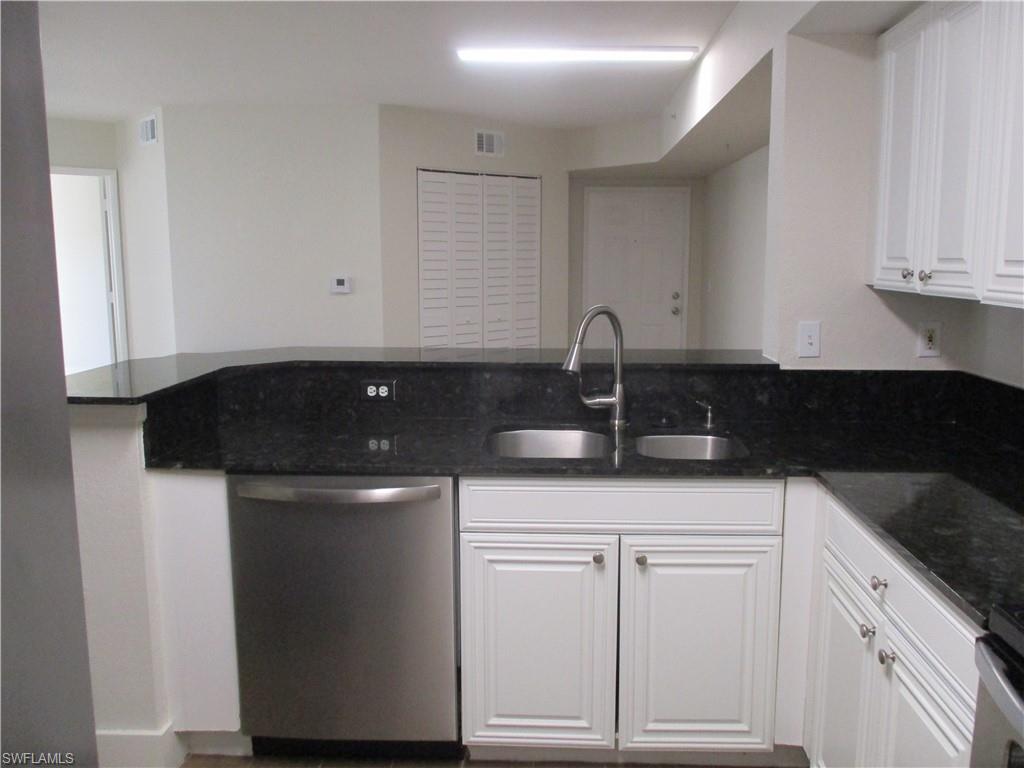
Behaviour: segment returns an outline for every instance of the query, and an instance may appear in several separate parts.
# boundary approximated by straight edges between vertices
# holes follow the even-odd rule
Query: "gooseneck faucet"
[[[623,362],[623,335],[621,323],[613,310],[608,305],[596,305],[589,308],[584,314],[577,328],[565,360],[561,369],[579,376],[580,397],[585,406],[592,408],[610,408],[610,422],[612,429],[616,431],[624,428],[626,421],[625,395],[622,372]],[[613,364],[614,370],[614,381],[612,393],[584,394],[581,373],[581,362],[582,348],[588,328],[593,320],[600,315],[605,315],[611,325],[614,336]]]

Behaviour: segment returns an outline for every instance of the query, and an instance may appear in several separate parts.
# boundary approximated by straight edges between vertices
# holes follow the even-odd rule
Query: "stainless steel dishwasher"
[[[457,739],[453,482],[450,478],[387,477],[231,476],[229,480],[230,530],[236,618],[242,731],[252,736],[291,739],[359,741],[451,742]]]

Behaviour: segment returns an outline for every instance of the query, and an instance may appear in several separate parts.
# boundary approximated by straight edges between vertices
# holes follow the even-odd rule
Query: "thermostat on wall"
[[[350,277],[342,275],[344,276],[336,276],[331,279],[331,293],[336,294],[348,294],[352,292],[352,281]]]

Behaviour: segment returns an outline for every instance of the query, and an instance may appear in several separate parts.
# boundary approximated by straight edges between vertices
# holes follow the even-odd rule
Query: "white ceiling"
[[[510,67],[461,63],[454,54],[457,46],[521,46],[696,45],[703,51],[736,3],[730,2],[274,2],[256,3],[114,2],[40,3],[40,22],[48,112],[58,116],[113,120],[131,116],[160,104],[317,104],[386,103],[470,113],[542,125],[577,127],[658,114],[685,75],[689,64]]]

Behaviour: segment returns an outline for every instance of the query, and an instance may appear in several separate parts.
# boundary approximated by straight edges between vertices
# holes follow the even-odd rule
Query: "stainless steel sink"
[[[612,445],[608,436],[597,432],[572,429],[522,429],[494,432],[487,437],[486,446],[491,452],[499,456],[513,458],[567,458],[571,459],[600,458],[611,453]]]
[[[650,435],[636,438],[636,451],[643,456],[656,458],[686,460],[720,460],[741,458],[749,456],[749,450],[736,438],[704,435]]]

